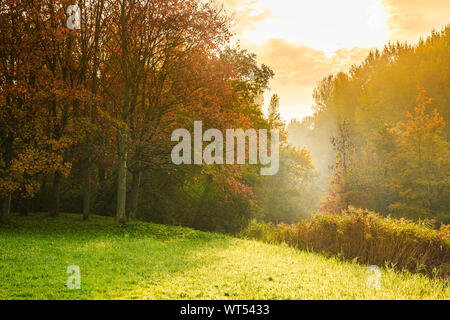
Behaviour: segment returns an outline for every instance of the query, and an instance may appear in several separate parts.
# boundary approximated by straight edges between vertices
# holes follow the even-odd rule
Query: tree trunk
[[[91,166],[91,144],[90,137],[87,137],[86,144],[86,152],[84,172],[83,193],[83,220],[85,221],[89,219],[90,208],[91,188],[90,180]]]
[[[116,217],[117,221],[121,224],[125,224],[126,220],[126,193],[127,171],[127,161],[126,138],[122,133],[120,137],[119,148],[119,159],[118,168],[117,191],[117,200]]]
[[[83,195],[83,220],[85,221],[89,219],[90,207],[90,199],[91,195],[90,188],[90,162],[88,159],[85,167],[84,170],[84,174]]]
[[[129,206],[129,218],[132,219],[136,219],[136,214],[138,205],[139,193],[140,184],[142,172],[140,171],[136,171],[132,176],[132,181],[130,193]]]
[[[98,166],[98,177],[100,186],[103,187],[103,185],[106,179],[106,172],[105,168],[104,168],[100,166]]]
[[[55,172],[52,190],[52,201],[50,213],[50,216],[55,217],[59,216],[60,202],[60,192],[62,177],[61,173],[57,172]]]
[[[11,194],[8,194],[4,199],[3,197],[1,220],[3,222],[7,222],[9,218],[11,202]]]
[[[24,198],[20,200],[20,205],[19,214],[22,216],[28,216],[30,205],[31,200],[27,198]]]
[[[205,184],[205,188],[201,196],[200,200],[199,205],[196,211],[191,227],[200,229],[204,227],[203,222],[203,211],[206,206],[207,208],[207,204],[206,201],[208,201],[209,196],[211,192],[210,185],[212,182],[211,178],[208,174],[207,179]]]

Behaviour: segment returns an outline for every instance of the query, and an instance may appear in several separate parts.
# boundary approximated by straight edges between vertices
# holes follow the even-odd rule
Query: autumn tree
[[[271,98],[271,100],[268,107],[268,115],[267,115],[270,127],[279,131],[281,136],[281,141],[285,141],[286,139],[285,124],[282,119],[280,113],[279,109],[280,107],[280,97],[276,94],[274,94]]]
[[[25,9],[22,3],[18,3],[14,1],[5,1],[0,7],[0,84],[0,197],[2,200],[2,212],[1,217],[3,221],[7,220],[10,212],[11,194],[21,186],[11,170],[12,162],[16,155],[24,149],[24,146],[18,142],[18,138],[22,133],[21,129],[26,128],[28,106],[27,101],[27,90],[30,84],[33,80],[30,70],[34,62],[33,57],[25,55],[25,52],[30,51],[32,46],[31,39],[27,37],[28,33],[26,31],[29,27],[29,22],[23,14]]]
[[[355,188],[355,183],[357,183],[354,173],[354,164],[355,146],[353,142],[353,134],[352,129],[348,121],[344,120],[338,125],[338,135],[330,139],[332,145],[335,152],[335,164],[329,167],[331,168],[330,189],[329,194],[322,206],[322,210],[336,213],[343,209],[347,208],[352,202],[352,198],[359,190]]]
[[[81,152],[83,165],[83,219],[87,221],[91,208],[91,171],[94,154],[93,150],[96,136],[98,139],[100,119],[98,117],[99,110],[103,103],[99,88],[100,68],[103,54],[102,45],[105,41],[106,6],[106,0],[96,0],[87,2],[83,1],[79,1],[80,15],[80,30],[74,32],[76,36],[78,44],[79,64],[79,73],[78,82],[89,94],[89,98],[83,103],[81,112],[84,123],[83,131],[84,135],[83,140],[85,150]]]
[[[311,152],[313,161],[321,172],[322,181],[331,180],[330,196],[328,198],[332,204],[328,210],[338,210],[348,204],[378,211],[383,214],[395,213],[401,216],[407,215],[416,218],[434,216],[440,209],[433,205],[424,210],[422,205],[417,208],[418,191],[413,191],[412,172],[416,173],[415,180],[428,181],[430,174],[420,169],[413,169],[408,165],[416,162],[412,154],[413,148],[403,154],[404,160],[402,165],[398,162],[390,168],[386,164],[402,149],[399,144],[401,133],[406,129],[398,127],[399,123],[410,124],[408,114],[415,115],[417,105],[417,83],[421,83],[433,101],[433,106],[446,124],[450,121],[448,111],[449,91],[448,86],[450,74],[448,66],[450,62],[449,39],[450,26],[446,26],[439,32],[432,32],[428,38],[420,40],[416,45],[404,43],[389,43],[381,50],[377,49],[370,52],[361,64],[352,66],[348,71],[329,76],[320,81],[313,93],[314,103],[314,115],[301,121],[294,121],[288,126],[290,142],[299,145],[306,145]],[[339,137],[339,126],[345,118],[352,130],[352,142],[355,147],[351,162],[347,166],[347,179],[339,179],[334,170],[328,171],[327,166],[333,163],[333,145],[328,143],[330,137]],[[433,200],[422,200],[422,202],[444,203],[447,196],[445,192],[437,191],[427,185],[427,196],[440,194]],[[448,143],[448,126],[444,126],[439,136],[442,142]],[[340,151],[339,166],[344,166],[347,157]],[[449,147],[437,148],[431,139],[423,143],[431,147],[444,150]],[[407,184],[411,185],[409,191],[403,190]],[[397,176],[401,172],[405,173],[404,178]],[[412,205],[409,210],[405,209],[407,205]],[[391,179],[395,175],[397,183]],[[443,214],[438,214],[441,221]],[[429,114],[432,123],[434,118]],[[388,188],[390,183],[394,189]],[[411,170],[407,175],[405,170]],[[346,195],[347,200],[341,198]],[[405,195],[409,192],[411,197]]]
[[[425,89],[419,84],[418,89],[417,105],[413,113],[408,113],[406,122],[399,123],[395,129],[396,137],[395,143],[396,149],[386,154],[387,158],[385,164],[388,174],[386,181],[386,187],[398,197],[389,207],[392,212],[400,216],[438,218],[448,220],[447,213],[450,185],[450,160],[448,143],[444,140],[442,135],[445,125],[443,118],[436,109],[431,109],[432,99],[428,97]]]
[[[194,53],[201,47],[207,51],[218,45],[227,38],[226,24],[222,15],[211,3],[202,3],[195,1],[156,1],[122,1],[108,5],[108,41],[104,45],[107,55],[102,71],[105,75],[102,85],[110,100],[110,114],[117,129],[118,174],[117,183],[117,220],[123,224],[126,219],[127,164],[131,145],[130,126],[134,119],[143,115],[152,120],[144,124],[150,126],[157,124],[153,134],[159,135],[163,117],[181,102],[164,98],[175,84],[173,75],[189,55]]]
[[[39,186],[35,179],[38,174],[54,174],[55,199],[52,212],[57,213],[60,179],[62,175],[67,175],[71,165],[65,159],[67,148],[71,143],[71,124],[69,114],[71,109],[70,104],[77,99],[76,89],[69,82],[71,64],[67,55],[70,42],[62,27],[66,21],[62,2],[45,1],[39,2],[24,2],[9,1],[3,3],[1,9],[1,60],[1,82],[2,132],[1,137],[3,170],[2,175],[2,191],[6,196],[3,208],[5,218],[8,213],[11,194],[16,191],[25,198],[31,197]]]

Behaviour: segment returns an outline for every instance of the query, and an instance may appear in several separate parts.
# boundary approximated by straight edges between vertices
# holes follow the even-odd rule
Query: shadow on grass
[[[28,217],[13,216],[9,223],[0,227],[0,249],[2,253],[0,260],[0,299],[100,299],[130,297],[134,291],[145,286],[158,286],[164,278],[203,266],[209,262],[202,259],[202,253],[212,250],[225,249],[230,245],[231,238],[223,235],[202,232],[184,228],[138,222],[133,222],[124,227],[118,226],[112,218],[93,216],[89,222],[82,222],[80,215],[64,214],[57,218],[51,218],[44,214],[33,214]],[[68,265],[80,266],[81,273],[81,290],[69,290],[65,285],[70,274],[66,273]]]

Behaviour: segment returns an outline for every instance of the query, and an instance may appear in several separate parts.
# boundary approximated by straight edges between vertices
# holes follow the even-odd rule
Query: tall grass
[[[361,263],[382,266],[388,265],[400,269],[406,269],[412,272],[419,272],[434,276],[449,278],[450,274],[450,226],[446,225],[442,226],[440,230],[436,230],[424,222],[418,223],[403,219],[396,219],[389,217],[382,217],[375,213],[359,209],[349,209],[338,215],[317,214],[312,217],[311,221],[301,221],[293,225],[280,224],[276,225],[261,223],[253,221],[244,233],[247,237],[273,243],[286,243],[293,247],[327,253],[349,260],[355,260]]]

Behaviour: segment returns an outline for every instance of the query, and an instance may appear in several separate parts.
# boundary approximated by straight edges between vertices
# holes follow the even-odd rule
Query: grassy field
[[[238,239],[222,235],[196,231],[184,228],[134,222],[123,228],[116,225],[112,218],[92,216],[90,222],[81,222],[81,216],[69,214],[58,218],[51,218],[44,214],[34,214],[29,217],[13,216],[7,226],[0,226],[0,299],[450,299],[450,290],[444,282],[405,272],[401,273],[388,269],[382,269],[380,289],[367,288],[367,266],[326,257],[319,254],[304,252],[291,248]],[[69,290],[65,285],[69,276],[66,272],[69,265],[78,265],[81,271],[81,290]]]

